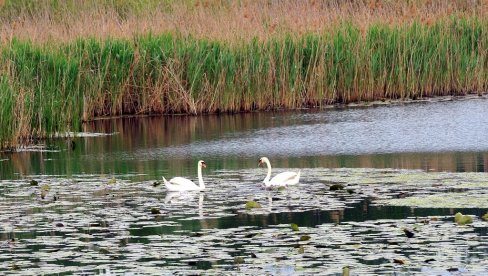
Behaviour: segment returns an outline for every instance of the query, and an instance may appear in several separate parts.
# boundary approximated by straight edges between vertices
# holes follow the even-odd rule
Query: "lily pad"
[[[140,274],[165,274],[242,275],[311,275],[315,274],[340,275],[344,266],[351,267],[351,275],[397,274],[400,265],[392,263],[394,259],[410,261],[401,265],[402,273],[438,275],[448,274],[447,267],[459,267],[461,273],[480,275],[488,274],[488,253],[487,224],[474,217],[470,227],[453,227],[453,213],[443,209],[435,209],[431,217],[429,211],[412,208],[383,206],[387,200],[447,195],[487,195],[483,187],[487,174],[473,173],[428,173],[420,171],[383,169],[305,169],[301,172],[308,177],[302,182],[283,191],[266,190],[261,187],[262,176],[254,169],[234,171],[224,170],[204,175],[209,187],[201,192],[166,193],[164,189],[152,188],[153,181],[130,181],[124,176],[116,175],[116,185],[107,185],[107,177],[96,175],[74,175],[69,177],[35,176],[39,183],[49,183],[50,190],[45,199],[56,196],[57,200],[35,200],[43,189],[31,185],[27,180],[0,180],[0,222],[0,257],[0,273],[9,273],[9,264],[16,263],[24,271],[34,274],[70,274],[81,271],[95,275],[105,268],[113,273]],[[323,183],[346,185],[356,193],[337,192],[324,188]],[[261,208],[247,209],[242,205],[250,199],[261,204]],[[415,237],[408,240],[403,229],[409,229]],[[235,257],[245,256],[245,262],[236,265]],[[164,216],[153,215],[151,210],[156,207]],[[459,190],[458,185],[467,186]]]

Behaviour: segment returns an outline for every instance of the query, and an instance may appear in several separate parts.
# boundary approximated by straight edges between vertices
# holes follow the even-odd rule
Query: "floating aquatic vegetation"
[[[486,221],[488,221],[488,213],[486,213],[486,214],[482,216],[482,219]]]
[[[402,259],[393,259],[393,263],[394,263],[398,264],[403,265],[407,264],[407,261]]]
[[[118,132],[107,133],[87,132],[65,132],[63,133],[55,133],[53,136],[53,137],[60,138],[79,137],[77,138],[97,137],[112,136],[118,134]]]
[[[237,256],[234,258],[234,264],[241,264],[245,263],[245,261],[243,257]]]
[[[40,195],[41,199],[45,199],[46,196],[48,192],[48,190],[42,189],[40,193]]]
[[[247,203],[246,201],[245,207],[246,209],[261,208],[262,208],[261,204],[257,203],[259,202],[253,201],[248,201]]]
[[[463,214],[459,212],[455,214],[454,219],[455,222],[460,225],[470,224],[473,223],[473,219],[472,217],[467,215],[463,215]]]
[[[312,238],[308,235],[304,235],[300,237],[300,241],[307,241],[311,239]]]
[[[407,206],[427,208],[488,208],[488,194],[480,194],[477,192],[465,192],[461,193],[439,193],[431,195],[415,196],[397,199],[392,199],[380,201],[378,201],[384,204],[399,206]]]
[[[269,191],[262,189],[255,170],[221,171],[216,175],[207,175],[208,187],[204,192],[165,193],[163,186],[154,187],[152,181],[130,182],[117,174],[115,185],[106,185],[108,178],[94,175],[76,175],[72,178],[37,176],[38,186],[31,186],[27,180],[0,181],[0,273],[10,271],[10,263],[18,264],[18,274],[73,273],[89,273],[179,274],[242,275],[281,274],[340,274],[346,265],[354,275],[394,273],[400,267],[405,274],[446,274],[450,268],[469,274],[488,274],[488,254],[487,223],[474,216],[470,227],[453,227],[453,214],[409,218],[413,209],[404,208],[406,214],[388,213],[389,206],[380,205],[389,200],[449,194],[458,195],[485,195],[481,186],[484,174],[423,173],[419,171],[356,169],[302,169],[304,182],[283,191]],[[353,189],[355,193],[331,191],[326,187],[338,183]],[[49,192],[45,200],[31,200],[37,197],[48,182]],[[250,198],[260,203],[261,208],[248,210],[245,205]],[[388,209],[383,214],[396,219],[386,219],[373,212],[382,208]],[[461,184],[479,183],[461,190],[454,189]],[[394,259],[405,260],[405,264],[395,264]],[[402,229],[406,229],[415,235],[409,237]]]
[[[113,177],[109,180],[108,180],[107,184],[112,185],[117,183],[117,181],[115,177],[116,176],[111,176]]]
[[[334,185],[330,186],[330,190],[332,191],[343,190],[344,188],[344,186],[340,184],[332,184]]]
[[[299,231],[299,226],[297,224],[293,223],[290,225],[290,226],[293,231]]]
[[[151,214],[161,214],[161,211],[157,208],[151,208]]]
[[[403,231],[407,237],[408,238],[413,238],[415,234],[411,231],[408,229],[403,229]]]

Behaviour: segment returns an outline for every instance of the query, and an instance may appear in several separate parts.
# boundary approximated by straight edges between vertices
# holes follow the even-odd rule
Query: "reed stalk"
[[[80,35],[76,39],[70,36],[61,43],[40,39],[26,39],[15,34],[0,45],[0,144],[2,148],[11,147],[60,132],[80,130],[83,122],[97,117],[130,114],[194,114],[279,109],[292,109],[338,103],[392,99],[416,98],[443,95],[461,95],[485,92],[488,84],[488,20],[473,14],[455,17],[439,17],[432,21],[420,18],[397,24],[379,21],[364,25],[353,20],[338,22],[330,28],[321,28],[309,31],[286,29],[263,39],[261,35],[250,32],[238,38],[196,35],[191,32],[142,33],[128,36],[118,35],[104,37]],[[234,3],[212,8],[193,6],[204,1],[186,1],[184,5],[190,5],[199,12],[211,10],[231,14],[240,7]],[[2,18],[8,22],[10,15],[20,14],[26,18],[35,18],[25,7],[15,13],[15,6],[9,6]],[[332,0],[321,3],[340,11],[354,8],[342,6]],[[180,5],[167,1],[168,14],[179,14]],[[140,14],[149,12],[136,5],[125,8]],[[359,3],[357,14],[366,13],[367,0]],[[286,6],[304,9],[308,6],[289,1]],[[112,8],[82,7],[92,12]],[[145,0],[147,4],[161,5],[161,1]],[[251,1],[242,1],[243,5],[258,5]],[[44,9],[48,15],[57,9]],[[64,23],[73,19],[59,19]],[[377,9],[395,10],[395,7]],[[430,1],[444,7],[441,2]],[[61,10],[72,8],[63,5]],[[133,13],[125,12],[129,18]],[[120,0],[120,5],[128,4]],[[120,22],[130,22],[127,18]]]

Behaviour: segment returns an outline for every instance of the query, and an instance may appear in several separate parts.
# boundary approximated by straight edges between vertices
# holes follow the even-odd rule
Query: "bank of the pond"
[[[365,30],[351,23],[345,23],[333,31],[320,34],[291,35],[273,38],[263,42],[253,40],[230,44],[223,42],[169,34],[140,36],[133,39],[80,39],[75,42],[63,44],[38,44],[27,41],[14,40],[2,49],[0,71],[0,143],[5,148],[35,137],[43,137],[55,132],[80,131],[82,122],[101,116],[111,116],[125,114],[194,114],[279,109],[291,109],[340,103],[395,99],[413,99],[444,95],[461,95],[484,92],[488,84],[488,21],[471,17],[459,19],[440,20],[433,24],[414,23],[391,27],[385,24],[372,25]]]

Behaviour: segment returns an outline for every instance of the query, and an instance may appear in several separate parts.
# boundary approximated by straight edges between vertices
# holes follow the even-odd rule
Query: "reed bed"
[[[40,43],[70,42],[81,37],[89,37],[103,39],[108,37],[117,38],[132,38],[143,33],[169,33],[234,43],[238,43],[256,38],[261,41],[278,36],[286,36],[290,34],[302,35],[306,33],[320,34],[334,29],[345,22],[350,22],[363,31],[375,24],[401,25],[416,22],[430,24],[442,18],[474,16],[481,18],[488,16],[488,0],[407,0],[403,1],[381,0],[356,0],[352,1],[338,0],[61,0],[0,0],[0,43],[8,43],[13,39],[25,39]]]
[[[126,114],[193,114],[278,109],[291,109],[329,104],[383,99],[416,98],[443,95],[460,95],[485,92],[488,82],[488,21],[474,17],[438,21],[432,24],[417,22],[396,26],[378,23],[365,30],[351,22],[342,24],[327,33],[280,36],[262,41],[256,38],[247,42],[233,43],[171,34],[138,36],[131,39],[109,38],[103,40],[84,38],[65,44],[38,44],[34,42],[13,39],[1,52],[0,78],[0,140],[3,147],[10,147],[59,132],[80,130],[82,122],[96,117]]]
[[[427,97],[438,95],[459,95],[485,92],[487,84],[488,14],[488,0],[418,0],[406,1],[372,0],[345,1],[333,0],[314,1],[188,0],[38,0],[0,0],[0,148],[10,148],[58,133],[81,130],[82,123],[97,117],[130,114],[194,114],[296,108],[362,101]]]

